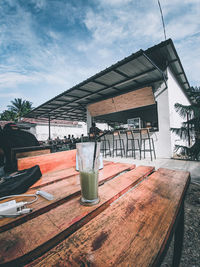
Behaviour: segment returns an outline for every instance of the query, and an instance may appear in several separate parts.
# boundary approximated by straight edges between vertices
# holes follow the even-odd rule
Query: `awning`
[[[169,66],[176,77],[180,85],[186,93],[189,86],[186,76],[181,63],[171,39],[168,40],[150,48],[145,51],[141,50],[127,57],[101,72],[93,76],[50,100],[29,112],[25,117],[34,118],[46,118],[63,120],[86,121],[86,107],[90,104],[104,100],[146,87],[151,87],[155,91],[161,84],[167,80],[166,71],[167,66]]]

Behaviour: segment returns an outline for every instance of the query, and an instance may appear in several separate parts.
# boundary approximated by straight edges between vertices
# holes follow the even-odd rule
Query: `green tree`
[[[16,113],[13,113],[15,112],[8,110],[3,111],[0,115],[0,120],[7,121],[17,121]]]
[[[9,121],[15,121],[15,122],[20,120],[24,115],[33,109],[32,104],[31,102],[26,100],[22,100],[21,98],[16,98],[10,103],[13,105],[8,105],[8,110],[3,111],[0,115],[0,120]]]
[[[187,140],[188,142],[188,146],[184,146],[176,145],[175,150],[176,151],[180,150],[181,154],[182,154],[193,160],[198,160],[200,157],[200,87],[191,87],[189,91],[187,92],[189,96],[191,101],[191,105],[186,106],[178,103],[175,104],[175,108],[176,110],[183,119],[186,119],[186,121],[182,123],[182,124],[181,128],[171,128],[171,131],[178,135],[182,140]],[[193,144],[190,143],[190,141],[193,136]]]
[[[19,121],[21,118],[22,117],[27,113],[32,110],[32,104],[31,102],[26,100],[22,100],[21,98],[15,98],[12,102],[11,100],[12,105],[9,105],[7,106],[9,111],[14,112],[16,115],[16,119]]]

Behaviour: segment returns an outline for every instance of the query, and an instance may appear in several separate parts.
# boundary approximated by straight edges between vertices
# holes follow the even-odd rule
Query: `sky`
[[[30,101],[36,107],[120,60],[141,49],[146,49],[164,41],[164,37],[161,16],[157,0],[0,0],[0,112],[4,111],[14,98],[19,98]],[[191,86],[200,86],[200,0],[160,0],[165,23],[167,39],[171,37],[180,58],[187,77]]]

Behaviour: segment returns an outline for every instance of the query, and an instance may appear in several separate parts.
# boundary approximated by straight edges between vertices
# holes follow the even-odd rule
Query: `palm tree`
[[[175,104],[175,108],[176,110],[183,119],[186,119],[186,122],[183,122],[181,128],[171,128],[171,131],[178,135],[182,140],[187,140],[188,142],[188,146],[184,146],[176,145],[175,147],[175,151],[179,150],[180,148],[181,153],[191,159],[199,159],[200,155],[200,87],[191,87],[188,93],[189,96],[191,101],[191,105],[188,106],[177,103]],[[192,136],[194,140],[194,142],[191,147],[191,145],[190,140]]]
[[[15,98],[12,102],[11,100],[12,105],[9,105],[7,106],[9,110],[10,111],[14,112],[16,115],[17,120],[19,121],[23,115],[24,115],[30,111],[31,111],[33,107],[32,108],[32,104],[31,102],[26,100],[22,100],[21,98]]]

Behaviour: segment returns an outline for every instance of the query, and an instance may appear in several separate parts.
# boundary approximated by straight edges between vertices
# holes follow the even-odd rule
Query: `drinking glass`
[[[86,142],[84,143],[77,143],[76,145],[77,151],[77,155],[79,170],[80,177],[81,193],[81,201],[80,199],[81,204],[88,206],[94,205],[98,203],[99,203],[98,188],[99,165],[100,149],[100,142]]]

